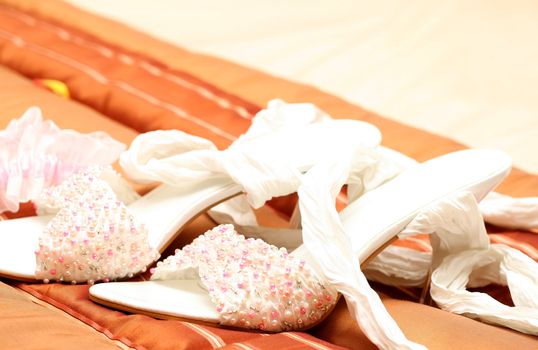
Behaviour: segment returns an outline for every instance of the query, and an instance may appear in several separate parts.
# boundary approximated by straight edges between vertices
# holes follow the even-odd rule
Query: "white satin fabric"
[[[442,309],[491,323],[512,328],[525,333],[538,334],[538,263],[516,250],[505,246],[489,243],[481,211],[487,220],[501,226],[533,229],[538,216],[538,198],[514,198],[494,193],[489,194],[479,207],[473,195],[468,193],[455,193],[453,197],[447,198],[422,211],[399,235],[403,238],[419,233],[431,233],[432,252],[422,252],[392,245],[371,261],[364,272],[368,279],[391,285],[410,286],[424,286],[431,274],[431,294],[433,299]],[[365,280],[352,253],[333,205],[338,190],[344,181],[353,184],[352,199],[392,178],[403,169],[417,162],[395,151],[378,147],[376,151],[369,150],[355,155],[353,165],[341,161],[330,165],[313,167],[305,176],[300,191],[300,205],[305,246],[316,252],[317,265],[346,298],[352,314],[369,338],[378,346],[386,349],[413,348],[417,346],[405,339]],[[300,230],[275,230],[264,228],[243,227],[238,230],[293,249],[300,245]],[[516,307],[509,307],[502,304],[485,294],[468,292],[465,288],[485,285],[495,283],[509,286]]]
[[[491,192],[480,204],[480,210],[485,220],[490,223],[499,226],[509,228],[515,228],[531,230],[538,229],[538,197],[533,197],[515,198],[494,192]]]
[[[400,247],[392,247],[375,258],[365,271],[370,279],[393,285],[420,285],[425,283],[431,270],[431,297],[442,309],[538,336],[538,263],[513,248],[502,245],[490,244],[480,209],[473,194],[464,191],[439,201],[420,212],[399,235],[404,237],[419,233],[431,233],[432,252],[428,254]],[[370,287],[361,270],[333,203],[343,183],[360,180],[359,174],[367,173],[364,168],[352,163],[364,156],[360,152],[352,156],[353,160],[346,163],[345,155],[337,162],[329,161],[316,165],[304,176],[302,185],[299,189],[299,203],[302,215],[302,232],[304,244],[310,252],[314,252],[318,267],[345,298],[351,313],[370,340],[383,349],[415,349],[421,346],[408,341],[387,312],[377,295]],[[511,307],[502,304],[486,294],[466,291],[467,287],[480,287],[492,283],[509,286],[515,306]],[[485,202],[493,213],[522,213],[504,202],[495,206],[494,198]],[[538,209],[529,207],[513,221],[509,222],[510,226],[521,226],[531,221],[520,219]],[[500,219],[498,215],[490,214],[490,218]],[[521,202],[511,198],[512,204]],[[525,200],[527,205],[534,200]]]
[[[333,120],[310,104],[286,104],[277,100],[269,103],[268,108],[257,115],[250,130],[225,151],[219,151],[210,141],[175,130],[150,132],[137,137],[128,151],[123,153],[120,161],[125,172],[136,180],[145,181],[159,181],[180,187],[196,186],[209,179],[227,177],[243,186],[250,205],[256,208],[262,205],[271,197],[295,192],[303,180],[302,172],[324,159],[335,159],[334,155],[353,151],[353,156],[348,157],[350,163],[339,162],[330,170],[337,178],[328,177],[318,183],[312,182],[313,194],[299,194],[315,202],[315,206],[325,210],[326,203],[324,199],[334,200],[344,181],[351,184],[349,190],[352,198],[356,198],[366,191],[376,187],[398,174],[403,168],[396,153],[387,149],[374,150],[378,144],[379,136],[376,127],[363,125],[356,121]],[[359,296],[349,299],[359,323],[375,343],[385,348],[394,347],[409,349],[423,349],[423,347],[408,341],[387,312],[376,293],[368,287],[368,283],[356,263],[356,257],[351,254],[343,255],[341,263],[334,272],[337,278],[332,280],[345,296]],[[255,224],[248,213],[252,210],[238,199],[222,205],[216,218],[232,221],[237,218],[247,224]],[[325,245],[333,254],[340,255],[342,249],[350,249],[350,245],[335,232],[335,245]],[[322,268],[328,264],[317,264],[317,257],[305,257],[315,263],[318,270],[329,276]],[[263,230],[253,228],[253,233],[258,237],[263,236]],[[249,233],[249,227],[240,227],[241,233]],[[332,192],[327,192],[331,181],[335,181]],[[267,236],[272,244],[279,245],[279,241]],[[332,214],[321,210],[319,218]],[[284,238],[282,243],[289,246],[290,240]],[[338,278],[350,279],[339,284]],[[311,233],[319,236],[323,230]],[[354,172],[345,171],[347,167]]]
[[[422,286],[427,280],[431,271],[431,296],[438,306],[445,310],[481,320],[486,322],[505,326],[526,333],[538,335],[538,263],[516,249],[497,244],[490,244],[484,224],[484,220],[500,226],[511,228],[532,229],[538,228],[538,198],[514,198],[492,192],[478,205],[473,195],[468,193],[457,193],[452,197],[434,204],[419,214],[399,236],[403,238],[418,233],[431,233],[432,252],[427,253],[392,245],[379,255],[366,267],[365,274],[370,279],[391,285]],[[484,293],[470,292],[465,288],[483,286],[492,283],[509,286],[515,307],[510,307],[502,304]],[[402,168],[417,162],[395,152],[388,152],[385,162],[391,163],[391,159]]]
[[[256,115],[249,130],[237,140],[227,150],[219,151],[211,141],[175,130],[157,131],[142,134],[135,139],[128,150],[121,155],[120,163],[127,174],[134,179],[140,181],[160,181],[176,187],[188,188],[199,185],[208,180],[227,178],[236,183],[241,184],[247,195],[248,203],[255,208],[259,208],[268,200],[275,196],[280,196],[295,192],[300,183],[301,172],[308,169],[322,156],[336,153],[355,144],[359,144],[374,148],[380,141],[379,131],[372,125],[358,121],[346,120],[334,120],[311,104],[287,104],[279,100],[274,100],[269,103],[267,108]],[[231,212],[236,213],[245,207],[236,201]]]
[[[299,204],[302,215],[302,234],[304,244],[314,258],[309,259],[331,284],[345,297],[350,313],[368,338],[377,346],[382,349],[425,349],[425,347],[408,340],[385,308],[378,295],[370,286],[358,263],[358,257],[353,251],[351,242],[345,231],[334,204],[336,197],[344,184],[361,178],[361,173],[371,173],[371,168],[363,159],[368,159],[368,153],[360,149],[349,149],[348,152],[342,152],[338,158],[319,163],[306,173],[299,189]]]
[[[391,179],[415,161],[395,151],[381,147],[364,149],[356,138],[352,126],[336,130],[329,117],[309,104],[289,105],[277,100],[270,103],[267,109],[257,115],[250,130],[225,151],[219,151],[210,141],[177,131],[157,131],[139,136],[121,158],[122,167],[132,178],[143,181],[159,181],[182,187],[197,185],[208,179],[224,177],[241,184],[244,188],[250,205],[257,208],[272,197],[294,192],[299,187],[304,242],[309,251],[316,251],[317,266],[346,298],[352,314],[366,334],[375,344],[384,349],[423,349],[424,347],[407,340],[366,280],[353,253],[337,213],[333,206],[342,185],[347,182],[350,201]],[[477,205],[464,193],[436,204],[423,212],[402,232],[402,236],[416,232],[433,232],[433,255],[399,247],[391,247],[374,259],[365,272],[369,278],[390,284],[417,285],[426,282],[433,260],[432,295],[441,307],[453,311],[514,327],[519,330],[531,332],[529,327],[535,327],[532,322],[520,327],[528,319],[525,313],[516,321],[510,323],[488,304],[484,312],[484,297],[471,299],[465,290],[465,274],[460,273],[465,266],[470,271],[475,267],[465,254],[478,251],[490,261],[497,261],[479,269],[488,273],[486,278],[477,273],[470,273],[469,283],[477,285],[486,281],[507,282],[514,291],[517,286],[509,280],[526,281],[529,286],[537,283],[528,272],[534,270],[536,264],[512,249],[490,246]],[[234,223],[240,232],[249,236],[263,236],[269,243],[290,248],[300,245],[299,230],[277,231],[255,227],[255,218],[243,198],[222,204],[215,216],[219,222]],[[496,220],[497,224],[510,223],[515,226],[527,228],[534,223],[531,218],[538,210],[533,200],[499,200],[493,197],[485,200],[488,220]],[[532,312],[529,299],[538,299],[534,289],[529,287],[529,296],[515,290],[518,310],[526,307]],[[513,210],[515,204],[521,205],[527,211]],[[457,268],[453,269],[447,261],[455,261]],[[525,214],[514,217],[515,212]],[[314,168],[303,175],[313,164]],[[339,154],[337,162],[334,154]]]
[[[473,195],[469,193],[457,193],[452,196],[434,204],[419,214],[400,235],[404,237],[418,232],[431,234],[432,253],[423,253],[408,249],[393,246],[388,253],[383,252],[367,267],[365,273],[371,279],[388,284],[423,285],[431,268],[432,272],[430,290],[432,298],[440,308],[490,323],[512,328],[521,332],[538,335],[538,263],[517,250],[500,244],[490,244],[479,207]],[[485,293],[469,292],[467,288],[479,287],[494,283],[508,286],[515,306],[510,307],[500,303]]]
[[[248,140],[271,133],[284,125],[288,128],[300,127],[324,119],[324,114],[308,106],[302,110],[296,106],[287,105],[279,101],[272,101],[266,110],[256,116],[250,129],[225,151],[219,151],[211,141],[176,130],[156,131],[143,134],[135,139],[128,150],[121,155],[120,164],[129,177],[141,182],[157,181],[184,188],[195,186],[209,179],[228,177],[234,181],[243,185],[245,192],[249,194],[248,201],[253,207],[258,208],[274,195],[294,192],[299,183],[299,173],[297,169],[288,166],[277,160],[273,162],[269,161],[272,157],[270,143],[257,152],[249,152],[249,148],[241,147],[241,145],[248,144]],[[235,199],[235,205],[229,211],[236,214],[244,206],[241,199]],[[297,119],[289,117],[294,112],[299,112]],[[286,120],[294,121],[293,125],[284,124]],[[264,163],[259,161],[265,157]]]

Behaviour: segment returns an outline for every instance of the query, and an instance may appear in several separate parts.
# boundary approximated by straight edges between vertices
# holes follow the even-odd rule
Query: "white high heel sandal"
[[[140,180],[150,181],[157,180],[165,183],[127,206],[118,201],[107,183],[99,178],[99,170],[93,169],[80,173],[45,197],[57,204],[58,213],[54,216],[43,216],[0,221],[0,276],[26,281],[53,280],[76,283],[129,277],[145,270],[192,219],[209,208],[240,193],[246,192],[250,203],[256,208],[272,197],[295,192],[299,185],[301,172],[307,170],[321,157],[357,143],[368,148],[375,148],[380,142],[380,132],[369,123],[347,120],[333,120],[310,104],[285,104],[279,101],[272,101],[268,108],[256,116],[250,129],[225,151],[218,151],[210,141],[178,131],[159,131],[143,134],[136,138],[128,151],[121,156],[121,163],[127,173]]]
[[[354,147],[351,155],[320,163],[307,172],[298,191],[302,220],[304,245],[290,254],[258,240],[244,239],[229,226],[220,226],[210,231],[159,264],[149,282],[120,282],[94,285],[90,289],[90,298],[99,303],[122,310],[146,314],[161,318],[184,319],[227,326],[268,331],[304,330],[316,324],[330,312],[336,301],[336,292],[344,295],[354,316],[371,340],[382,348],[423,348],[406,339],[384,308],[377,295],[369,287],[356,261],[363,263],[392,241],[401,230],[423,209],[435,202],[460,191],[469,191],[479,200],[495,187],[509,172],[511,162],[503,153],[484,150],[473,150],[457,152],[431,160],[409,169],[390,181],[364,194],[338,215],[334,207],[334,201],[342,186],[350,177],[356,180],[370,163],[364,161],[365,154]]]

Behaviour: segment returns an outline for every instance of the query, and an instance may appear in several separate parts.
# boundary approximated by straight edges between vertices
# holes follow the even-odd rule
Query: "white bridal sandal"
[[[51,188],[37,201],[43,211],[57,214],[0,221],[0,276],[27,281],[95,282],[130,277],[145,270],[192,219],[212,206],[244,192],[252,207],[259,207],[272,197],[295,192],[300,183],[301,172],[308,170],[319,158],[358,143],[363,147],[373,149],[380,143],[380,132],[371,124],[350,120],[334,120],[310,104],[287,104],[276,100],[270,102],[267,109],[257,114],[248,132],[237,140],[225,151],[219,151],[210,141],[178,131],[156,131],[140,135],[133,142],[129,150],[122,154],[120,163],[127,174],[137,180],[158,181],[165,183],[127,206],[120,201],[102,176],[103,170],[99,168],[86,168],[57,187]]]
[[[99,303],[122,310],[146,314],[160,318],[186,319],[232,327],[270,331],[303,330],[313,326],[330,313],[339,293],[345,297],[352,313],[369,338],[381,348],[423,349],[423,347],[408,341],[388,314],[376,293],[370,288],[359,266],[387,245],[424,209],[433,203],[461,191],[468,191],[479,201],[510,172],[510,160],[501,152],[485,150],[471,150],[452,153],[412,167],[386,183],[362,195],[339,214],[334,207],[334,201],[344,183],[364,182],[365,171],[370,165],[368,151],[353,146],[338,157],[318,163],[302,177],[298,192],[302,220],[304,245],[290,253],[259,240],[247,239],[236,233],[231,225],[217,226],[158,264],[150,282],[119,282],[95,285],[90,288],[90,298]]]

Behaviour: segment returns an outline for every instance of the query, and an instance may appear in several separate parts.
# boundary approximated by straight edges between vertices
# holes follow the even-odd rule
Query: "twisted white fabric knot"
[[[207,140],[175,130],[149,132],[141,135],[134,140],[129,150],[123,153],[120,159],[120,163],[123,168],[133,179],[141,181],[160,181],[181,188],[187,188],[199,185],[212,179],[227,178],[243,186],[250,204],[255,208],[261,207],[270,197],[292,193],[298,187],[300,172],[286,163],[280,161],[269,152],[258,152],[258,147],[252,150],[245,146],[236,145],[233,149],[219,151],[214,144]]]
[[[268,103],[268,108],[259,112],[254,118],[251,126],[247,132],[236,140],[228,149],[221,151],[210,141],[175,130],[149,132],[136,137],[129,150],[122,154],[120,163],[128,175],[138,181],[160,181],[176,187],[189,188],[214,179],[227,179],[241,185],[246,193],[249,204],[255,208],[262,206],[265,202],[275,196],[280,196],[295,192],[299,185],[301,172],[306,170],[322,158],[332,156],[357,144],[372,148],[380,143],[380,133],[374,126],[359,121],[343,120],[334,121],[326,114],[311,104],[287,104],[279,100],[274,100]]]
[[[371,288],[357,263],[358,257],[353,251],[351,241],[347,235],[339,216],[334,206],[335,199],[342,186],[351,179],[360,179],[360,174],[373,165],[368,161],[369,155],[359,148],[355,147],[344,154],[340,158],[318,163],[304,177],[299,191],[299,203],[303,219],[302,224],[303,228],[302,232],[304,244],[311,256],[315,256],[314,264],[317,270],[322,271],[326,278],[345,298],[352,317],[356,320],[359,326],[373,343],[381,349],[395,349],[422,350],[426,348],[408,340],[384,307],[378,295]]]
[[[160,130],[139,135],[132,143],[128,151],[121,153],[120,163],[125,172],[133,179],[140,182],[149,182],[158,181],[177,185],[183,187],[189,187],[207,178],[213,173],[212,169],[216,168],[213,161],[215,152],[218,152],[216,147],[211,141],[176,130]]]
[[[308,103],[301,103],[289,104],[279,99],[275,99],[268,102],[267,108],[259,111],[252,120],[252,124],[246,134],[240,136],[229,148],[233,148],[240,145],[244,142],[259,136],[278,131],[288,130],[295,132],[299,130],[306,125],[323,121],[331,120],[331,116],[319,109],[315,105]]]
[[[225,151],[218,155],[216,161],[233,181],[242,185],[244,190],[247,194],[247,198],[250,205],[255,208],[263,206],[265,202],[275,196],[280,196],[295,192],[300,183],[300,177],[301,173],[295,168],[274,158],[268,153],[265,157],[261,157],[252,152],[248,152],[248,149],[236,149]]]

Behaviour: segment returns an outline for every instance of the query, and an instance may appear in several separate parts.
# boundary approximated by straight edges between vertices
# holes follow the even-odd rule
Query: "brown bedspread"
[[[61,2],[32,0],[18,1],[1,0],[0,9],[0,62],[5,68],[0,68],[0,127],[4,127],[10,119],[17,117],[30,105],[41,105],[46,117],[55,120],[59,125],[84,131],[103,130],[127,144],[140,132],[162,128],[176,128],[211,139],[220,147],[225,147],[249,126],[251,116],[271,98],[279,97],[289,101],[306,101],[315,103],[336,117],[356,118],[374,123],[383,131],[385,145],[399,150],[417,159],[422,160],[464,147],[452,141],[390,121],[315,89],[271,77],[215,58],[194,54],[158,41],[113,22],[87,14]],[[87,286],[24,284],[6,280],[0,286],[0,348],[67,348],[74,344],[82,348],[196,349],[230,347],[243,349],[330,348],[344,347],[365,349],[374,348],[348,316],[345,303],[341,302],[329,318],[310,332],[291,332],[271,335],[230,330],[177,321],[162,321],[139,315],[128,315],[96,305],[87,299]],[[529,349],[538,347],[538,339],[508,330],[487,325],[413,302],[417,291],[380,287],[387,295],[383,301],[409,338],[435,349],[501,349],[509,347]],[[493,241],[509,244],[537,259],[538,236],[532,233],[507,231],[491,227]],[[538,178],[515,169],[500,191],[514,195],[538,195]],[[57,79],[66,83],[75,102],[60,98],[33,85],[27,78]],[[281,225],[294,199],[286,198],[271,203],[274,209],[267,208],[260,214],[264,222]],[[183,245],[213,225],[207,217],[201,216],[179,238],[173,247]],[[505,289],[494,288],[487,290],[509,303]]]

